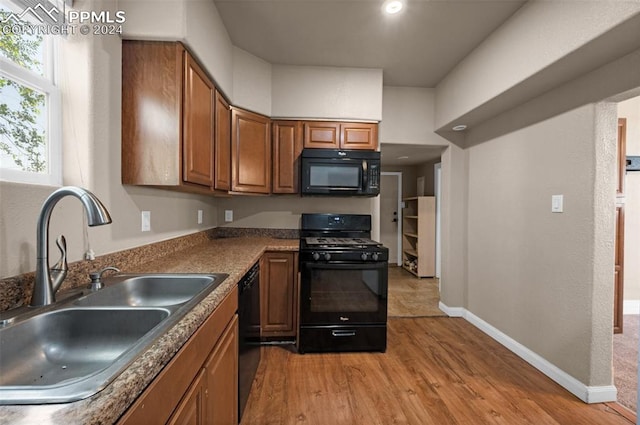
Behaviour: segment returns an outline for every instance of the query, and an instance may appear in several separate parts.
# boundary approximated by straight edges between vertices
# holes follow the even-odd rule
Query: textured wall
[[[469,149],[468,244],[468,294],[467,309],[587,385],[611,385],[610,362],[610,340],[612,311],[613,227],[612,169],[614,161],[615,136],[611,137],[615,117],[610,114],[612,108],[588,105],[523,129],[518,130]],[[564,194],[564,214],[551,213],[551,196],[555,194]]]
[[[378,121],[382,119],[382,69],[376,69],[273,65],[272,72],[272,116],[276,117],[340,119],[353,119]]]
[[[380,125],[379,139],[381,143],[391,143],[429,145],[448,145],[448,141],[434,132],[435,96],[435,90],[427,88],[407,87],[396,87],[384,86],[383,91],[383,99],[382,108],[383,120]]]

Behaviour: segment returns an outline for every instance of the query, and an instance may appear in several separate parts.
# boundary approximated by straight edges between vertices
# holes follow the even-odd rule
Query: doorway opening
[[[410,163],[394,164],[384,164],[381,176],[380,205],[380,241],[389,248],[389,279],[388,312],[389,317],[428,317],[446,315],[439,309],[440,293],[439,280],[436,276],[435,271],[434,253],[436,249],[436,230],[435,209],[430,213],[419,210],[418,206],[424,202],[433,206],[438,195],[440,155],[434,156]],[[429,272],[418,278],[417,264],[425,265],[430,262],[434,262],[429,268]],[[413,149],[424,154],[424,147],[414,145]],[[396,155],[405,158],[415,157],[403,150],[403,155]],[[424,243],[418,248],[416,240],[420,240]],[[430,231],[424,231],[424,226],[431,226]],[[411,149],[408,145],[402,149]],[[415,263],[412,269],[411,260]],[[438,154],[443,149],[439,147]]]
[[[380,207],[380,242],[389,249],[389,263],[401,266],[402,262],[402,257],[401,253],[402,245],[402,172],[383,172],[381,174]]]
[[[640,312],[640,241],[640,171],[627,171],[627,158],[640,156],[640,96],[618,102],[618,144],[616,197],[615,272],[614,325],[613,352],[614,383],[618,391],[618,403],[637,413],[638,401],[638,366],[640,362],[638,355]]]

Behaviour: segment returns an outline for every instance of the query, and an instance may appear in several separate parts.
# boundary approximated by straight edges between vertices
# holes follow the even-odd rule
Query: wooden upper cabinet
[[[184,48],[180,43],[136,41],[123,40],[122,49],[122,184],[176,186],[182,183],[181,165],[182,115],[182,96]]]
[[[378,123],[349,123],[345,122],[311,121],[306,121],[304,124],[304,148],[317,148],[361,150],[376,150],[378,146]]]
[[[274,121],[272,124],[272,151],[273,171],[272,180],[272,193],[289,194],[298,193],[299,159],[302,151],[303,141],[302,131],[303,127],[301,122],[297,121]]]
[[[200,193],[210,193],[214,186],[214,151],[216,98],[214,85],[204,70],[181,44],[176,42],[142,41],[124,40],[122,44],[122,184],[158,186]]]
[[[378,125],[374,123],[340,123],[340,146],[344,149],[376,150],[378,146],[378,134],[377,136]]]
[[[183,139],[183,181],[203,185],[209,187],[213,186],[214,123],[215,88],[204,72],[194,60],[189,53],[185,51],[185,78],[184,82]]]
[[[304,122],[304,148],[324,148],[335,149],[339,148],[340,138],[340,123],[334,122],[310,121],[312,122]]]
[[[219,92],[216,90],[215,99],[215,148],[214,157],[215,161],[214,172],[214,189],[218,190],[227,191],[231,190],[231,111],[229,105]]]
[[[232,120],[232,191],[236,192],[269,194],[271,190],[271,154],[270,121],[268,117],[233,107],[231,108]]]

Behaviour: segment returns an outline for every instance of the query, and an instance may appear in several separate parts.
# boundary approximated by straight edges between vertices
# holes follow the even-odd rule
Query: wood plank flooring
[[[605,404],[587,405],[578,399],[463,319],[439,317],[435,318],[395,318],[389,320],[387,353],[364,353],[296,354],[292,348],[262,346],[263,356],[241,424],[246,425],[306,424],[311,425],[383,425],[392,424],[439,425],[455,424],[466,425],[496,424],[627,425],[633,423]]]

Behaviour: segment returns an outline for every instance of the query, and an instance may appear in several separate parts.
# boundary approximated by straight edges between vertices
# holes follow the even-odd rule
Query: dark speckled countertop
[[[113,424],[122,415],[233,288],[244,274],[257,262],[265,251],[298,251],[299,239],[280,239],[265,237],[240,237],[232,238],[214,239],[185,249],[123,271],[129,273],[227,273],[229,277],[173,327],[135,360],[129,367],[104,389],[90,398],[71,403],[47,405],[21,405],[0,406],[0,423],[21,425],[34,424]]]

